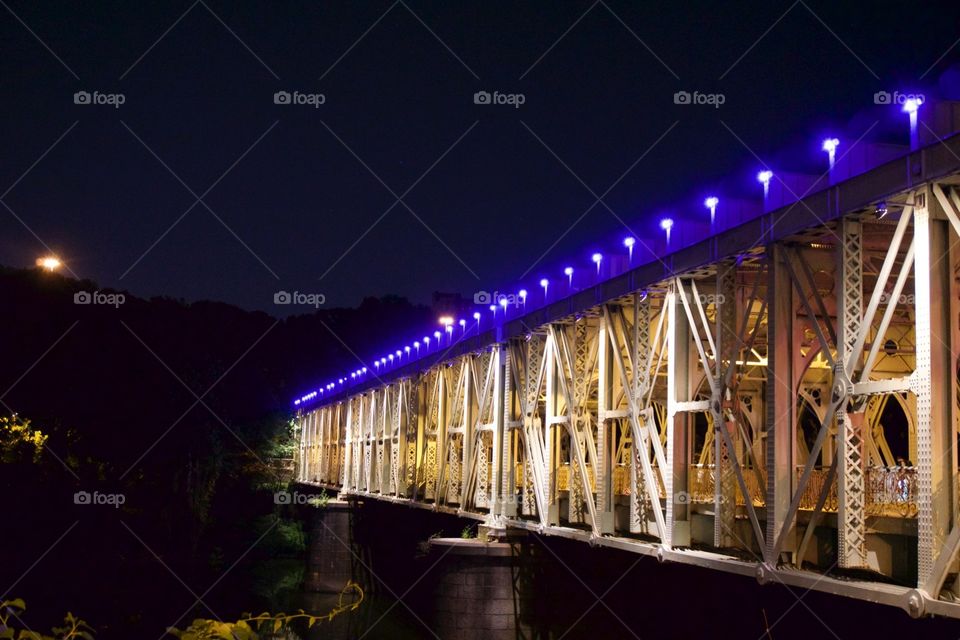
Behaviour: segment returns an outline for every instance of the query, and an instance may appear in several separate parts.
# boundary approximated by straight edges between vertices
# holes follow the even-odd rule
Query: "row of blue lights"
[[[373,361],[375,372],[383,372],[421,355],[421,348],[425,356],[433,344],[434,351],[440,351],[443,335],[439,330],[433,332],[433,341],[429,335],[409,345]],[[316,398],[320,395],[336,393],[342,385],[365,379],[369,368],[364,366],[339,379],[305,395],[294,401],[294,405],[298,406]],[[904,101],[901,110],[910,116],[911,147],[916,148],[917,113],[923,102],[921,98],[910,98]],[[460,324],[462,339],[467,333],[467,322],[463,319],[456,321],[452,318],[441,318],[441,322],[448,337],[447,346],[453,343],[454,324]],[[839,138],[831,137],[823,140],[821,149],[828,154],[829,165],[832,170],[836,158],[836,151],[840,144]],[[765,199],[769,194],[769,186],[774,174],[768,167],[757,173],[756,179],[763,187]],[[717,208],[720,202],[718,196],[708,196],[703,203],[710,213],[711,229],[714,225]],[[667,248],[669,249],[674,220],[665,216],[659,222],[659,228],[665,232]],[[623,239],[623,246],[628,250],[628,261],[632,265],[634,247],[637,241],[632,235]],[[603,254],[595,251],[590,259],[596,266],[596,278],[600,279]],[[563,269],[569,290],[573,291],[574,267],[568,266]],[[547,304],[550,281],[545,277],[538,282],[544,293],[543,303]],[[498,301],[505,320],[510,302],[504,294]],[[527,289],[520,289],[516,294],[525,311],[528,295]],[[478,334],[482,316],[478,311],[472,314]],[[496,320],[498,303],[488,305],[492,314],[492,322]]]

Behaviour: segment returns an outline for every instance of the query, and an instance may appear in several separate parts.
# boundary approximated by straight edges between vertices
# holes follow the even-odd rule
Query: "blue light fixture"
[[[666,242],[668,249],[670,245],[671,231],[674,225],[674,221],[668,217],[660,220],[659,225],[661,229],[665,231],[666,237]]]
[[[823,140],[821,148],[828,154],[829,164],[829,168],[832,169],[835,163],[836,154],[836,150],[840,143],[839,139],[835,138],[828,138]]]
[[[911,149],[917,149],[919,145],[917,126],[918,118],[917,114],[920,107],[923,103],[923,99],[918,96],[912,97],[905,100],[902,107],[902,111],[908,114],[910,125],[910,135]]]
[[[704,201],[704,206],[707,207],[710,212],[710,218],[711,228],[713,228],[715,221],[716,208],[719,202],[718,198],[714,196],[709,196]]]
[[[770,181],[773,176],[773,172],[769,170],[763,170],[757,173],[757,180],[763,185],[764,191],[764,197],[766,198],[769,193],[769,187]]]

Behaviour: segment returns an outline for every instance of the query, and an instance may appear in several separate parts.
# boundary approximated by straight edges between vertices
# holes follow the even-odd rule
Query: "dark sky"
[[[330,306],[355,305],[363,296],[396,293],[424,303],[436,289],[470,295],[554,275],[566,260],[586,266],[593,249],[614,247],[625,222],[641,237],[653,235],[660,212],[699,217],[704,190],[727,174],[749,182],[759,162],[788,144],[813,142],[829,132],[862,133],[850,119],[873,104],[873,92],[932,88],[940,72],[960,57],[960,3],[852,2],[463,2],[301,2],[43,3],[3,0],[0,12],[0,89],[3,97],[0,228],[0,263],[27,267],[49,246],[79,275],[138,294],[221,300],[278,314],[292,309],[271,304],[277,289],[322,293]],[[673,104],[677,90],[724,93],[722,108]],[[474,105],[473,94],[478,91],[524,94],[523,106]],[[323,106],[273,104],[274,91],[324,94]],[[124,94],[123,106],[73,104],[76,91]]]

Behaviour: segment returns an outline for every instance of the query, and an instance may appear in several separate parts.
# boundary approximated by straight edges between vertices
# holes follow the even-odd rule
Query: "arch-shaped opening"
[[[707,442],[707,438],[710,428],[710,421],[707,416],[707,412],[696,412],[693,416],[693,436],[692,449],[693,459],[695,462],[705,458],[704,453],[704,447]]]
[[[882,409],[879,417],[879,421],[883,436],[894,462],[898,462],[902,459],[907,466],[912,466],[914,462],[910,458],[910,438],[909,419],[904,407],[901,393],[889,396]]]
[[[798,400],[797,417],[797,431],[798,439],[803,446],[803,450],[804,458],[806,458],[813,446],[818,434],[821,425],[819,416],[817,412],[806,398],[802,397]],[[821,450],[816,461],[816,466],[822,466],[822,461],[823,451]]]
[[[752,409],[752,404],[753,399],[748,396],[742,396],[740,400],[742,408],[741,414],[744,431],[750,439],[751,442],[757,442],[759,434],[757,432],[750,414],[747,409]],[[740,461],[741,467],[745,469],[754,469],[754,455],[744,455]]]

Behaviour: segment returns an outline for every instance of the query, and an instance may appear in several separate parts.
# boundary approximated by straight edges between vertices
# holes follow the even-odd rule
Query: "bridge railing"
[[[914,467],[889,467],[872,466],[866,468],[866,511],[869,516],[915,518],[917,514],[917,473]],[[715,500],[715,464],[693,464],[689,468],[687,496],[691,504],[712,504]],[[815,469],[800,502],[800,510],[813,511],[828,474],[828,469]],[[629,468],[624,464],[618,464],[613,470],[614,495],[630,496]],[[750,473],[744,476],[754,506],[763,507],[765,503],[764,489],[757,480],[756,474]],[[835,479],[829,488],[823,508],[825,512],[836,513],[838,509],[838,499]],[[570,480],[570,463],[565,463],[558,469],[557,486],[558,491],[568,491]],[[595,474],[592,465],[586,465],[591,489],[596,490]],[[739,486],[737,492],[737,505],[742,506],[746,504]],[[800,479],[804,467],[798,466],[796,470],[796,481]],[[662,484],[659,484],[659,498],[666,499]],[[518,465],[517,477],[521,478],[521,470]]]

